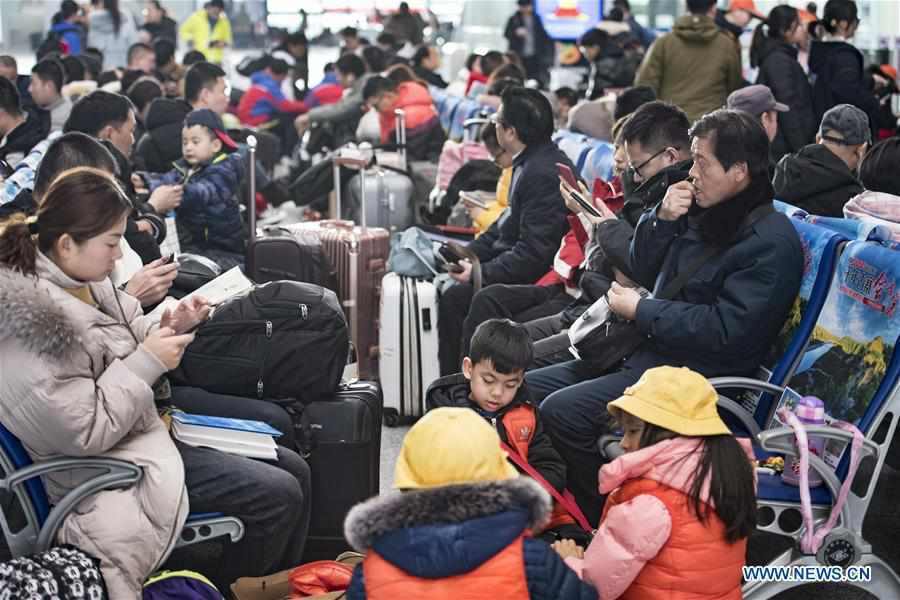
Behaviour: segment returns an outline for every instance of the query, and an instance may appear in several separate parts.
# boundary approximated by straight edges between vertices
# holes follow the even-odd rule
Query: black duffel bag
[[[197,330],[196,339],[187,347],[180,366],[169,374],[174,383],[199,387],[211,392],[258,398],[295,398],[305,403],[330,398],[338,387],[346,364],[349,348],[348,330],[344,313],[334,292],[313,284],[285,281],[277,281],[258,286],[246,294],[234,298],[216,308],[212,317]]]

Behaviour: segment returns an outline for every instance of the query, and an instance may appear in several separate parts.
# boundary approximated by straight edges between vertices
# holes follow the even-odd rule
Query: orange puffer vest
[[[536,425],[535,407],[523,404],[511,409],[504,414],[501,421],[505,430],[508,445],[527,461],[530,444],[534,436]],[[558,502],[554,501],[552,515],[545,529],[551,529],[558,526],[576,524],[575,520]]]
[[[363,569],[367,600],[391,600],[421,598],[432,600],[456,600],[462,598],[469,600],[495,600],[498,596],[498,590],[502,590],[503,600],[530,600],[523,556],[523,540],[525,536],[521,535],[501,551],[472,571],[458,575],[436,579],[427,579],[412,576],[383,558],[373,549],[369,550],[363,564]]]
[[[683,492],[649,479],[642,478],[628,481],[608,496],[601,519],[601,524],[612,507],[629,501],[639,495],[653,495],[664,503],[671,517],[671,534],[665,545],[656,556],[647,563],[619,600],[642,600],[650,598],[664,598],[668,600],[741,600],[741,568],[744,564],[746,551],[746,538],[730,545],[725,539],[725,525],[714,511],[710,511],[706,524],[702,523],[697,517]]]

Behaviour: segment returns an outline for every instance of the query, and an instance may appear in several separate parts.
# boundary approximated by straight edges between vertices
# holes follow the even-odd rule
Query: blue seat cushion
[[[800,488],[783,483],[780,475],[772,475],[764,473],[758,473],[758,482],[757,499],[762,500],[784,502],[800,505]],[[832,505],[832,498],[827,486],[823,485],[809,489],[812,505]]]
[[[220,518],[224,517],[224,513],[216,512],[212,512],[208,513],[191,513],[187,516],[186,524],[203,520],[216,518]]]

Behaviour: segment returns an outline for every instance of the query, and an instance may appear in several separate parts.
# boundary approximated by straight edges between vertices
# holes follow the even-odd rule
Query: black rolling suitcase
[[[310,231],[293,231],[276,226],[268,228],[260,235],[256,225],[256,205],[254,200],[256,195],[255,171],[251,169],[250,173],[248,209],[249,213],[249,240],[246,256],[246,271],[249,278],[258,284],[281,280],[288,280],[311,283],[337,291],[337,281],[336,272],[328,256],[324,253],[318,235]],[[251,162],[255,160],[257,141],[255,137],[249,136],[247,140],[251,156]]]
[[[342,532],[345,516],[353,506],[379,493],[382,416],[383,397],[379,384],[371,381],[354,381],[340,386],[333,399],[287,407],[294,420],[298,444],[311,469],[312,479],[312,511],[310,528],[303,561],[332,559],[349,548]]]

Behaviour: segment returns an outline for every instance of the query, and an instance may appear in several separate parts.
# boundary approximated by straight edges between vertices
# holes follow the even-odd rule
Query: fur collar
[[[15,339],[31,352],[56,358],[62,357],[71,349],[81,344],[81,338],[73,322],[68,318],[62,305],[54,300],[49,291],[41,286],[37,277],[29,276],[6,268],[0,270],[0,339],[10,337]]]
[[[530,478],[520,477],[512,480],[448,486],[424,490],[394,491],[371,499],[354,507],[349,513],[345,522],[345,536],[355,550],[363,552],[372,547],[378,538],[391,531],[423,525],[456,523],[500,513],[513,508],[526,508],[529,512],[528,526],[532,529],[547,522],[551,509],[550,495]]]

